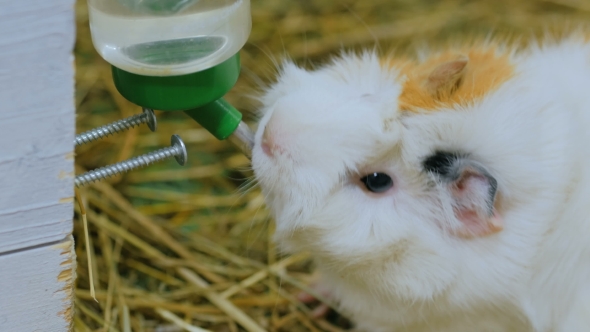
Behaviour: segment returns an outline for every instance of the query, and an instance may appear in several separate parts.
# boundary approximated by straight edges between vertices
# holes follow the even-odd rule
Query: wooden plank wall
[[[66,331],[71,328],[75,256],[72,237],[75,116],[74,103],[74,74],[73,49],[75,37],[74,0],[0,0],[0,331]]]

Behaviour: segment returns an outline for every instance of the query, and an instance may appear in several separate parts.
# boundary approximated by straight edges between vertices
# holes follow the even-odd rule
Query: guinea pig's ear
[[[451,231],[457,235],[466,238],[481,237],[496,233],[503,229],[503,221],[495,208],[497,189],[497,181],[484,167],[466,157],[459,154],[446,152],[437,152],[425,160],[423,164],[425,170],[435,175],[441,182],[447,186],[448,191],[452,197],[455,216],[461,223],[458,228]]]
[[[437,66],[430,74],[426,80],[425,86],[427,91],[435,98],[438,99],[452,95],[454,91],[458,88],[461,83],[468,61],[468,57],[462,56],[455,60],[445,62]]]

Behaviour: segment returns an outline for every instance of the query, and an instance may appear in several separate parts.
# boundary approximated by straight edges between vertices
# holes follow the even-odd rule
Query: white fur
[[[291,64],[285,65],[277,83],[269,89],[263,99],[263,115],[258,128],[252,161],[255,173],[277,222],[276,241],[290,252],[305,250],[312,251],[324,281],[340,304],[342,312],[354,320],[362,331],[470,331],[590,331],[590,46],[573,38],[553,45],[533,48],[512,55],[517,75],[465,109],[452,109],[422,114],[401,114],[397,105],[403,79],[396,69],[382,67],[377,56],[367,53],[360,56],[346,55],[323,68],[310,73]],[[500,233],[482,238],[462,239],[441,232],[440,223],[456,223],[450,199],[422,169],[421,162],[437,149],[458,149],[468,152],[497,179],[505,227]],[[394,179],[394,190],[382,195],[368,194],[356,181],[369,172],[386,172]],[[261,141],[265,128],[280,149],[272,158],[262,152]]]

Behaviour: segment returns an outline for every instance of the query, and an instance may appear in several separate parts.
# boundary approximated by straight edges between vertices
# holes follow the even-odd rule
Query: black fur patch
[[[423,163],[423,166],[426,171],[436,174],[443,177],[454,178],[458,175],[453,170],[455,164],[459,158],[463,158],[461,154],[455,152],[437,151],[432,155],[426,158]]]

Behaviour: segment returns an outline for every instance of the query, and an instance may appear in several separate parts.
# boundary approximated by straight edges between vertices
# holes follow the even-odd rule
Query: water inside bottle
[[[227,1],[230,5],[209,7],[205,10],[190,6],[173,15],[154,15],[103,9],[89,3],[90,25],[95,48],[106,61],[119,68],[136,74],[157,76],[181,75],[203,70],[222,62],[238,52],[248,38],[251,29],[250,6],[249,0]],[[204,1],[200,0],[197,5]]]
[[[182,64],[205,58],[221,49],[226,42],[226,38],[217,36],[203,36],[201,37],[184,38],[180,39],[150,42],[132,45],[121,48],[121,53],[133,60],[142,63],[150,65],[175,65]]]
[[[166,1],[158,0],[118,0],[120,3],[130,9],[134,12],[139,13],[151,14],[160,15],[167,15],[177,13],[195,3],[200,0],[164,0]]]

